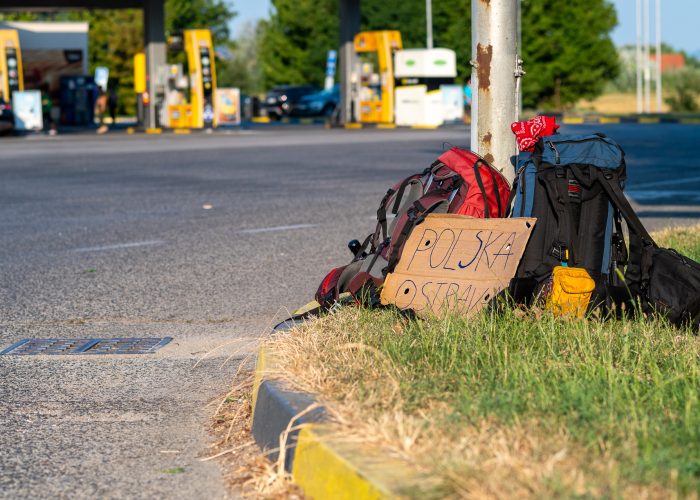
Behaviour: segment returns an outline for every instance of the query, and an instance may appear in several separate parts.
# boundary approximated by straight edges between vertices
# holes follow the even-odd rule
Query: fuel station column
[[[156,94],[158,68],[166,64],[166,47],[164,17],[164,0],[143,0],[144,4],[144,22],[145,50],[147,65],[147,89],[149,102],[145,114],[147,128],[158,127],[157,112],[154,99]]]

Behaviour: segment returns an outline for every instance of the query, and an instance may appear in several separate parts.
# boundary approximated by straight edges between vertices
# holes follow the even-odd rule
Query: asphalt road
[[[346,241],[368,234],[380,198],[391,183],[430,164],[446,143],[468,145],[467,128],[432,131],[352,131],[293,128],[206,135],[36,137],[0,140],[0,350],[25,337],[63,337],[173,336],[176,340],[153,356],[0,357],[0,496],[7,498],[54,497],[222,498],[226,494],[217,464],[199,461],[211,441],[205,426],[214,409],[207,404],[226,391],[242,358],[255,351],[255,340],[287,311],[309,300],[326,270],[349,259]],[[650,228],[696,222],[700,216],[700,126],[660,125],[565,126],[563,132],[603,131],[618,140],[627,152],[630,195]]]

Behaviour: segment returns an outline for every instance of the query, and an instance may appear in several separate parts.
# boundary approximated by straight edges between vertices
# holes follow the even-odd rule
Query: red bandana
[[[511,128],[516,137],[517,144],[520,151],[532,152],[537,141],[540,137],[553,135],[560,126],[556,122],[555,116],[538,116],[525,122],[512,122]]]

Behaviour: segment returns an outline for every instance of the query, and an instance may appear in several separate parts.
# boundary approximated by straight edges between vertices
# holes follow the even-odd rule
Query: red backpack
[[[503,175],[477,154],[454,147],[444,153],[428,168],[401,181],[388,190],[378,207],[376,229],[362,243],[353,239],[348,245],[355,257],[350,264],[332,269],[322,281],[316,294],[316,299],[322,307],[329,307],[345,292],[349,292],[357,299],[372,307],[379,303],[378,289],[388,273],[392,272],[398,262],[405,243],[413,228],[419,224],[431,213],[447,213],[467,215],[477,218],[505,217],[510,191],[509,184]]]

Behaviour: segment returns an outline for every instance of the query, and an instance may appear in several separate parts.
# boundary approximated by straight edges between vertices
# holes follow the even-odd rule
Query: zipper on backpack
[[[547,141],[547,143],[552,151],[554,152],[555,156],[555,160],[556,164],[560,164],[560,155],[558,151],[554,145],[551,141]]]

